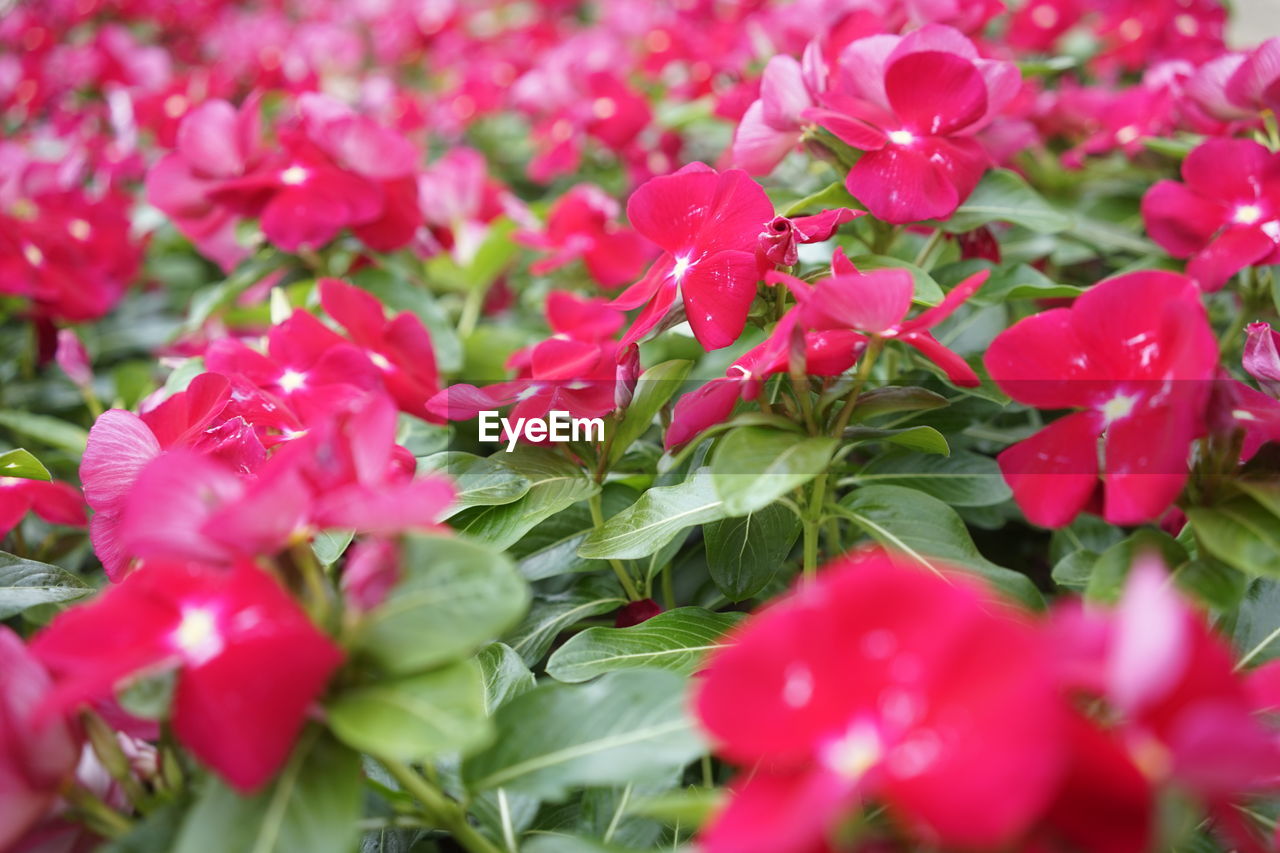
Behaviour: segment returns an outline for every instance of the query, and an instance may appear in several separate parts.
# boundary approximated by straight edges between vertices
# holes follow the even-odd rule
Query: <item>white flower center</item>
[[[874,727],[867,722],[858,721],[842,737],[829,743],[822,751],[822,761],[832,771],[851,781],[858,780],[881,760],[883,753],[883,747],[879,736]]]
[[[279,378],[278,383],[283,390],[287,393],[292,393],[306,384],[306,374],[288,368]]]
[[[182,620],[172,634],[174,644],[190,664],[201,665],[221,653],[224,643],[217,622],[216,614],[208,608],[195,607],[182,610]]]
[[[887,134],[889,141],[896,145],[911,145],[915,140],[914,134],[907,130],[900,129],[900,130],[891,131]]]
[[[1131,415],[1135,407],[1136,398],[1128,395],[1119,394],[1106,402],[1102,408],[1102,414],[1107,425]]]
[[[681,256],[676,259],[672,272],[672,277],[679,283],[693,264],[687,256]]]
[[[291,186],[296,186],[305,183],[309,177],[309,171],[305,168],[298,165],[294,165],[284,170],[280,175],[280,179],[283,184]]]

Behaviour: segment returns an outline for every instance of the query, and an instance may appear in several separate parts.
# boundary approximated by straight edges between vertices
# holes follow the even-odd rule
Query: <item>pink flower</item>
[[[451,420],[469,420],[484,410],[494,410],[515,404],[509,419],[545,417],[550,411],[568,411],[572,417],[600,417],[613,411],[619,405],[619,392],[632,383],[638,366],[612,338],[625,322],[625,316],[600,299],[581,298],[567,292],[553,291],[547,299],[547,314],[554,336],[513,354],[506,365],[518,371],[518,378],[478,388],[471,384],[458,383],[439,392],[427,406],[434,415]]]
[[[1105,280],[1080,296],[1070,308],[1057,308],[1026,318],[996,337],[987,351],[984,364],[999,387],[1017,402],[1043,409],[1079,409],[1002,452],[998,461],[1020,507],[1031,522],[1049,527],[1065,526],[1081,511],[1100,504],[1105,519],[1114,524],[1135,524],[1158,518],[1178,496],[1187,477],[1187,458],[1192,441],[1206,432],[1205,407],[1217,367],[1218,350],[1197,290],[1188,279],[1171,273],[1145,271]],[[1099,469],[1099,438],[1104,459]]]
[[[72,329],[60,329],[57,335],[57,347],[55,353],[55,362],[73,383],[82,387],[92,385],[93,375],[90,357],[82,342]]]
[[[696,700],[697,713],[725,758],[745,766],[728,805],[702,835],[702,849],[715,853],[818,849],[827,832],[866,798],[880,800],[907,831],[946,847],[1000,848],[1017,839],[1047,805],[1063,769],[1064,706],[1056,688],[1049,651],[1036,630],[958,571],[936,576],[876,549],[857,553],[826,567],[816,580],[746,621],[731,635],[732,643],[710,656]]]
[[[1271,788],[1280,773],[1280,744],[1273,730],[1256,715],[1258,704],[1245,673],[1238,673],[1229,643],[1212,632],[1204,619],[1179,597],[1158,555],[1146,554],[1137,558],[1118,606],[1112,611],[1079,610],[1073,605],[1060,609],[1055,625],[1068,687],[1087,696],[1105,699],[1121,744],[1148,778],[1158,784],[1175,783],[1215,806],[1247,792]]]
[[[527,245],[551,252],[550,256],[534,262],[529,269],[536,274],[544,274],[580,258],[593,279],[602,287],[612,289],[634,281],[657,251],[655,246],[632,229],[616,222],[619,209],[618,203],[593,184],[580,184],[570,189],[556,201],[549,212],[544,232],[520,232],[515,236]]]
[[[773,57],[766,66],[761,79],[760,96],[748,107],[735,132],[732,148],[732,163],[753,175],[765,175],[772,171],[799,143],[807,121],[805,111],[817,105],[817,98],[824,89],[826,70],[820,44],[812,41],[805,51],[803,65],[791,56],[781,55]]]
[[[1191,152],[1182,163],[1183,184],[1163,179],[1149,190],[1141,203],[1148,234],[1175,258],[1190,258],[1186,272],[1204,291],[1217,291],[1235,274],[1244,268],[1280,262],[1280,157],[1252,140],[1210,139]]]
[[[779,215],[768,223],[760,235],[760,251],[770,263],[785,266],[793,266],[798,262],[798,245],[824,242],[832,237],[840,225],[864,214],[866,212],[841,208],[822,211],[818,214],[794,219]]]
[[[79,738],[69,724],[60,718],[37,721],[34,715],[52,688],[52,681],[44,667],[29,651],[13,631],[0,624],[0,670],[4,675],[0,682],[0,849],[8,850],[54,803],[64,782],[73,774],[80,754]]]
[[[313,625],[300,607],[270,575],[254,564],[242,561],[231,568],[159,561],[145,564],[92,602],[60,613],[31,643],[32,654],[55,674],[56,685],[40,706],[48,716],[112,694],[115,686],[138,674],[167,670],[178,672],[172,715],[174,731],[181,742],[237,790],[248,793],[268,782],[287,757],[311,707],[344,657],[342,651]]]
[[[634,228],[665,251],[642,279],[614,300],[614,306],[625,310],[645,306],[621,342],[625,345],[637,342],[660,323],[679,296],[695,337],[708,350],[724,348],[740,336],[763,269],[755,251],[763,228],[774,218],[773,206],[762,188],[739,169],[719,173],[698,162],[673,174],[649,180],[632,194],[626,210]]]
[[[1255,115],[1264,110],[1280,110],[1280,38],[1271,38],[1256,47],[1241,59],[1234,69],[1225,86],[1226,97],[1232,105]]]
[[[342,326],[354,344],[363,349],[370,362],[380,371],[383,385],[404,412],[421,417],[427,417],[426,402],[439,390],[439,376],[430,334],[417,316],[406,310],[387,321],[382,304],[372,294],[336,279],[326,278],[318,282],[321,305],[329,315]]]
[[[1271,397],[1280,399],[1280,334],[1267,323],[1258,322],[1247,325],[1247,338],[1243,355],[1243,367]]]
[[[847,175],[846,187],[875,217],[895,224],[950,216],[969,195],[989,165],[989,157],[973,137],[990,123],[1019,90],[1020,74],[1012,63],[981,58],[972,42],[957,30],[941,25],[927,25],[904,36],[874,36],[853,42],[841,56],[839,76],[819,107],[809,111],[809,116],[850,146],[865,152]]]
[[[42,519],[50,523],[81,527],[86,525],[85,502],[78,489],[64,482],[48,482],[9,477],[0,477],[0,538],[6,535],[18,524],[28,511],[33,511]]]
[[[201,455],[224,459],[234,470],[251,471],[267,457],[259,437],[242,416],[231,411],[232,389],[226,378],[213,374],[202,374],[194,379],[186,391],[180,392],[140,415],[117,409],[109,410],[96,420],[90,432],[79,472],[88,505],[95,511],[90,523],[90,540],[110,580],[121,580],[132,556],[121,546],[120,527],[126,503],[141,471],[161,454],[175,448],[186,448]]]
[[[859,272],[842,252],[838,251],[833,261],[832,276],[818,280],[811,289],[798,279],[779,273],[768,275],[771,282],[788,284],[801,304],[801,327],[818,332],[851,330],[888,340],[898,340],[916,349],[944,370],[951,381],[963,387],[975,387],[981,383],[977,375],[960,357],[936,340],[929,330],[946,319],[987,281],[990,271],[983,270],[969,277],[953,288],[939,304],[908,320],[906,316],[911,306],[915,283],[909,271],[900,269],[887,269]]]

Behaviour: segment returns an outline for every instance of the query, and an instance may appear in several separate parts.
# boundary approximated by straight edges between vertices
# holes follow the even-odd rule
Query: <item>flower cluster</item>
[[[709,853],[874,853],[920,849],[1050,853],[1276,849],[1280,627],[1280,38],[1229,49],[1223,0],[199,0],[0,0],[0,841],[0,851],[407,850],[703,850]]]

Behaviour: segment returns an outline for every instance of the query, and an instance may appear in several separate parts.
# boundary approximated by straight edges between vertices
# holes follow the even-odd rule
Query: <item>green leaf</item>
[[[349,853],[355,843],[362,803],[360,756],[329,738],[321,729],[313,727],[305,731],[275,781],[262,792],[244,798],[211,776],[182,827],[175,849],[177,853],[205,853],[216,850],[249,853]]]
[[[840,502],[845,514],[881,545],[906,555],[927,568],[941,572],[940,565],[949,565],[974,572],[1005,594],[1032,607],[1042,607],[1043,600],[1033,583],[1024,575],[994,564],[981,555],[960,517],[947,504],[918,490],[892,485],[872,485],[858,488]]]
[[[705,824],[725,801],[725,792],[720,788],[690,787],[644,798],[629,806],[628,813],[652,817],[672,826],[682,827],[685,831],[698,828]]]
[[[522,575],[531,581],[563,574],[609,569],[606,562],[584,558],[578,555],[578,550],[594,528],[594,524],[589,507],[581,502],[552,516],[539,524],[507,551],[517,559],[517,565]],[[610,483],[602,487],[601,506],[604,518],[610,518],[631,505],[640,497],[640,492],[620,483]]]
[[[503,643],[493,643],[481,650],[477,659],[483,675],[484,683],[485,708],[487,713],[492,714],[495,709],[509,700],[530,690],[536,685],[535,677],[515,650]]]
[[[950,455],[950,448],[945,436],[935,428],[923,425],[895,429],[880,429],[864,427],[851,427],[846,429],[844,433],[845,440],[852,443],[875,441],[891,444],[928,454],[934,454],[946,457]]]
[[[512,503],[527,493],[532,484],[526,476],[501,463],[493,457],[482,457],[468,453],[453,451],[446,451],[419,459],[419,471],[441,471],[451,478],[458,493],[445,518],[449,517],[469,507],[478,506],[494,506]]]
[[[492,747],[465,762],[463,774],[471,791],[500,787],[547,798],[559,797],[574,787],[642,782],[679,769],[703,753],[704,748],[687,713],[686,680],[668,671],[642,669],[610,673],[585,684],[544,684],[502,706],[493,717],[499,734]]]
[[[83,454],[88,434],[84,429],[53,417],[15,410],[0,410],[0,425],[28,438],[33,439],[43,445],[68,451],[78,457]]]
[[[1077,215],[1068,233],[1081,241],[1101,250],[1122,251],[1142,256],[1159,255],[1162,251],[1157,245],[1141,236],[1132,229],[1120,223],[1088,218]]]
[[[1026,264],[1019,264],[1012,266],[994,267],[990,277],[973,297],[976,302],[994,304],[1018,299],[1073,298],[1084,292],[1083,288],[1054,282],[1038,270]]]
[[[507,549],[542,521],[570,506],[595,494],[601,488],[580,469],[550,447],[521,447],[511,453],[503,453],[500,458],[493,457],[497,463],[528,481],[529,487],[525,494],[513,502],[497,505],[472,507],[457,514],[451,523],[454,528],[499,549]]]
[[[1087,586],[1099,556],[1096,552],[1082,549],[1068,554],[1054,564],[1051,574],[1053,581],[1059,586],[1078,591],[1083,591]]]
[[[4,453],[0,454],[0,477],[9,477],[33,480],[48,481],[52,479],[47,469],[28,450],[18,448]]]
[[[912,274],[914,285],[913,302],[929,306],[937,305],[944,297],[944,292],[940,286],[927,271],[916,265],[907,261],[887,255],[859,255],[850,259],[859,270],[868,271],[880,269],[904,269]]]
[[[486,743],[492,734],[485,708],[485,685],[480,666],[469,659],[418,675],[344,690],[327,704],[328,724],[337,737],[356,750],[407,762],[425,762],[449,752],[467,753]]]
[[[453,537],[414,535],[405,537],[402,548],[403,578],[395,585],[387,601],[366,615],[356,628],[354,643],[390,673],[409,674],[467,656],[514,624],[525,610],[529,595],[527,586],[506,556],[486,546]]]
[[[1162,531],[1145,528],[1105,549],[1094,562],[1084,593],[1086,597],[1094,601],[1114,603],[1120,599],[1130,569],[1136,557],[1147,552],[1158,554],[1168,568],[1177,569],[1189,558],[1182,545]]]
[[[728,600],[738,602],[754,596],[773,579],[790,553],[801,531],[801,520],[786,506],[776,503],[748,515],[707,524],[703,529],[708,571],[712,580]]]
[[[941,227],[952,234],[966,232],[995,221],[1010,222],[1040,233],[1057,233],[1072,227],[1072,217],[1056,209],[1033,189],[1017,173],[1003,169],[995,169],[988,172],[967,199]]]
[[[827,209],[846,208],[857,210],[866,209],[848,191],[842,180],[837,180],[818,191],[793,203],[786,209],[785,216],[792,217],[815,214]]]
[[[615,431],[609,449],[608,461],[611,466],[621,458],[634,441],[644,434],[652,424],[656,415],[680,387],[692,367],[692,362],[687,360],[672,360],[655,365],[647,370],[638,378],[633,397]]]
[[[536,598],[524,619],[504,640],[530,666],[536,664],[546,653],[559,633],[584,619],[614,611],[627,604],[628,600],[612,577],[586,576],[568,591]]]
[[[886,414],[910,411],[922,411],[943,408],[949,405],[947,398],[926,389],[914,386],[888,386],[863,392],[858,397],[852,418],[853,422],[862,422]]]
[[[1188,509],[1186,514],[1200,545],[1214,557],[1249,575],[1280,576],[1280,523],[1270,511],[1252,497],[1240,496],[1212,508],[1202,507]]]
[[[906,486],[920,490],[952,506],[988,506],[1005,502],[1012,495],[994,459],[961,449],[950,456],[927,456],[899,453],[887,454],[874,459],[859,472],[856,478],[859,483],[873,482],[884,485]]]
[[[341,530],[324,530],[317,533],[312,543],[312,550],[321,564],[325,566],[331,566],[339,560],[354,538],[354,532]]]
[[[34,606],[72,601],[92,594],[94,590],[78,577],[59,567],[25,559],[0,551],[0,620],[10,618]]]
[[[836,439],[828,437],[812,437],[760,427],[742,427],[728,434],[717,448],[711,466],[716,492],[724,501],[723,516],[738,516],[761,509],[797,487],[826,471],[837,445]]]
[[[650,488],[631,506],[606,521],[604,525],[589,534],[578,551],[579,556],[590,558],[638,559],[653,554],[690,527],[716,520],[725,516],[724,502],[717,493],[714,479],[709,468],[696,470],[685,482],[672,486]]]
[[[593,627],[573,636],[551,655],[547,665],[547,674],[562,682],[582,682],[607,672],[648,667],[667,669],[689,675],[700,665],[707,653],[721,645],[720,638],[740,620],[741,614],[717,613],[694,607],[681,607],[657,615],[640,624],[624,628]]]

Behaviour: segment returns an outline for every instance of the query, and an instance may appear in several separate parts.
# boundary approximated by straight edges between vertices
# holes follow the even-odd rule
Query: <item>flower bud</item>
[[[55,355],[55,360],[61,370],[78,386],[84,387],[92,384],[93,374],[88,353],[82,343],[72,329],[62,329],[57,334],[57,345]]]
[[[1264,322],[1257,322],[1249,325],[1246,330],[1248,335],[1243,356],[1243,368],[1257,380],[1262,390],[1273,397],[1280,398],[1280,334]]]

